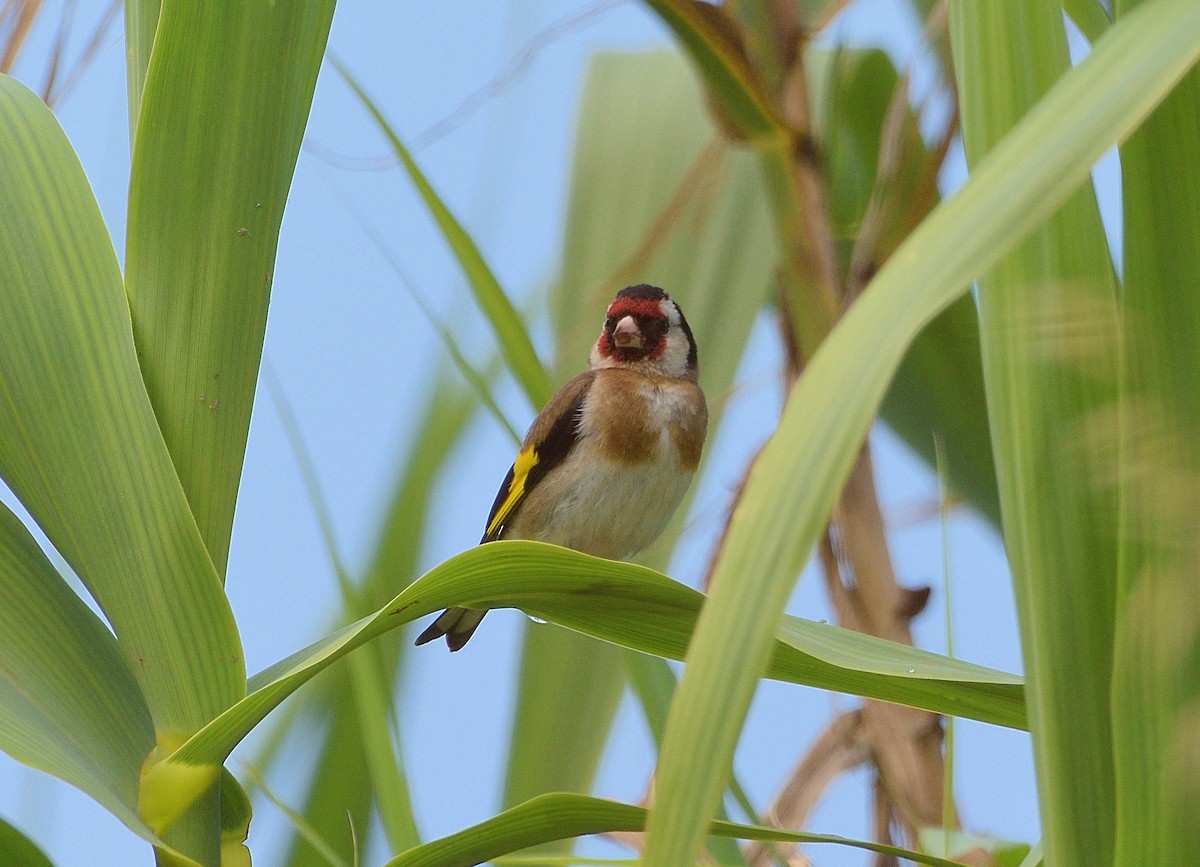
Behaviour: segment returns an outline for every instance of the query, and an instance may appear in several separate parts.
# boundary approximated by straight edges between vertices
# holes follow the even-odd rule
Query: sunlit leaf
[[[643,831],[648,813],[645,808],[574,794],[557,793],[540,796],[473,827],[401,854],[387,862],[386,867],[419,867],[436,864],[440,867],[468,867],[543,842],[571,837],[619,831]],[[774,828],[713,821],[708,827],[709,834],[739,839],[828,844],[875,852],[933,867],[958,867],[957,862],[882,844],[829,835],[791,832]]]
[[[958,194],[938,207],[894,254],[816,354],[794,390],[777,431],[757,460],[720,555],[710,597],[688,654],[689,665],[674,703],[659,766],[657,798],[647,829],[646,860],[662,867],[690,865],[729,774],[734,747],[759,673],[766,668],[779,615],[828,514],[890,380],[911,340],[925,323],[963,293],[968,283],[1052,213],[1082,181],[1107,147],[1128,135],[1200,55],[1200,8],[1187,0],[1160,0],[1110,29],[1086,61],[1066,76],[976,169],[971,180]]]

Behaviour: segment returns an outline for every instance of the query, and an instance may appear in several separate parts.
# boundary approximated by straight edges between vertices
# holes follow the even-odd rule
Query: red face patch
[[[615,300],[608,308],[604,328],[597,345],[602,356],[620,361],[631,362],[654,359],[660,356],[666,348],[666,335],[669,325],[658,300],[623,297]],[[624,348],[616,346],[613,340],[613,328],[626,316],[632,316],[643,334],[643,346],[639,348],[633,347]]]
[[[636,319],[664,319],[658,300],[622,297],[615,300],[609,307],[606,315],[614,320],[618,320],[626,315],[632,315]]]

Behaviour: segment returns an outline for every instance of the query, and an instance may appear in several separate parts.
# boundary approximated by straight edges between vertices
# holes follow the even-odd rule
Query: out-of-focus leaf
[[[980,165],[966,187],[935,210],[885,264],[871,285],[825,340],[794,389],[776,433],[758,457],[718,559],[712,592],[689,650],[689,665],[673,704],[657,778],[657,801],[648,821],[645,860],[660,867],[691,864],[728,777],[734,748],[759,674],[766,668],[778,619],[903,354],[921,327],[964,292],[967,284],[1052,213],[1084,179],[1107,147],[1128,135],[1200,55],[1200,7],[1188,0],[1160,0],[1110,29],[1085,62],[1068,74]]]
[[[698,69],[713,97],[720,113],[741,137],[754,140],[787,140],[788,133],[777,113],[770,95],[764,86],[747,54],[738,28],[723,8],[695,0],[645,0],[673,31]]]
[[[273,805],[283,813],[296,832],[298,838],[305,841],[321,864],[330,867],[350,867],[351,862],[342,858],[335,849],[301,814],[294,810],[273,792],[259,776],[251,771],[256,785]]]
[[[1193,349],[1200,344],[1200,305],[1196,277],[1200,272],[1200,115],[1200,71],[1194,69],[1121,149],[1125,282],[1121,298],[1123,389],[1120,493],[1122,517],[1112,709],[1116,778],[1116,863],[1187,864],[1200,860],[1200,777],[1200,588],[1195,567],[1200,555],[1200,454],[1196,446],[1200,433],[1200,364]],[[1127,22],[1158,4],[1117,0],[1117,27]]]
[[[1063,0],[1063,8],[1086,38],[1094,44],[1104,33],[1112,23],[1108,15],[1098,0]]]
[[[1115,279],[1094,193],[1086,184],[1043,225],[978,280],[987,399],[997,460],[1006,548],[1013,575],[1029,689],[1043,834],[1051,863],[1090,866],[1111,856],[1115,805],[1110,718],[1118,511],[1112,482],[1117,476],[1117,373],[1118,351]],[[1031,0],[1005,6],[951,2],[950,12],[965,149],[969,164],[976,165],[1070,67],[1062,10]]]
[[[881,51],[842,50],[835,53],[808,51],[815,131],[823,149],[822,167],[828,186],[841,267],[852,282],[873,273],[938,202],[934,156],[926,149],[913,114],[906,104],[896,131],[889,129],[889,114],[901,82],[889,58]],[[951,486],[999,529],[999,500],[985,403],[977,314],[972,297],[964,296],[931,321],[913,341],[888,391],[880,412],[884,419],[932,468],[936,461],[934,442],[941,441]],[[874,239],[863,244],[864,232]]]
[[[149,712],[110,632],[64,582],[14,514],[0,503],[0,661],[0,748],[17,760],[63,779],[91,796],[139,834],[151,840],[153,835],[137,816],[138,774],[142,761],[155,744]]]
[[[643,831],[648,813],[644,808],[575,794],[555,793],[537,797],[475,826],[401,854],[387,862],[386,867],[423,867],[436,864],[440,867],[469,867],[536,844],[567,838],[620,831],[630,832]],[[784,842],[831,844],[884,854],[933,867],[960,867],[956,862],[891,846],[837,836],[791,832],[773,828],[717,821],[708,826],[708,834],[732,838]]]
[[[924,328],[909,348],[882,403],[881,413],[888,425],[932,467],[936,464],[935,443],[941,442],[945,453],[946,475],[951,487],[1000,530],[999,497],[985,402],[978,319],[974,298],[968,294],[958,299]]]
[[[16,828],[0,818],[0,862],[11,867],[53,867],[52,862],[40,849],[37,845]]]
[[[1032,849],[1028,844],[1011,842],[997,838],[966,833],[959,830],[948,830],[941,828],[922,828],[918,830],[921,851],[940,857],[959,860],[965,852],[982,852],[990,856],[993,867],[1020,867]]]
[[[624,651],[622,655],[630,687],[642,708],[656,748],[660,747],[670,706],[678,680],[665,659],[632,651]],[[745,857],[737,845],[730,838],[710,837],[707,842],[708,851],[717,864],[736,865],[747,863]],[[729,787],[740,801],[744,793],[735,778]],[[718,818],[724,820],[728,817],[722,804],[718,812]],[[742,807],[749,807],[748,801]]]
[[[500,352],[510,371],[520,384],[534,406],[541,407],[554,393],[545,369],[538,357],[522,320],[496,279],[470,235],[450,211],[421,171],[396,132],[354,77],[340,64],[334,61],[335,67],[371,115],[406,170],[459,262],[479,304],[496,334]]]
[[[126,289],[142,373],[166,444],[217,573],[223,577],[261,353],[279,228],[333,12],[333,0],[278,4],[259,0],[235,4],[168,2],[161,9],[141,102],[131,170],[126,257]],[[141,49],[135,44],[131,64]]]
[[[0,75],[0,162],[5,168],[5,183],[0,184],[0,379],[0,474],[97,600],[118,638],[118,645],[146,700],[161,744],[173,746],[245,694],[245,674],[240,642],[230,608],[179,484],[143,384],[116,257],[81,166],[52,114],[33,94],[11,79]]]

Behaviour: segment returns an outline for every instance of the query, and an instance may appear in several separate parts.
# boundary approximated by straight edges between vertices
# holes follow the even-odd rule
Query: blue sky
[[[426,379],[440,352],[437,338],[355,219],[358,213],[383,235],[417,287],[470,343],[489,340],[487,329],[461,313],[470,307],[458,269],[362,108],[327,65],[322,74],[286,214],[276,268],[265,355],[292,406],[317,468],[342,552],[354,568],[366,563]],[[416,155],[438,190],[471,231],[504,286],[520,301],[534,299],[558,269],[577,101],[589,58],[597,50],[639,51],[671,44],[665,30],[636,2],[413,3],[343,2],[336,13],[329,49],[356,74],[411,143],[485,89],[489,95]],[[494,814],[499,807],[522,614],[494,613],[466,651],[452,656],[435,647],[414,655],[398,715],[423,835],[437,837]],[[298,468],[266,389],[259,389],[231,552],[228,587],[253,672],[324,634],[339,604],[336,584]],[[964,511],[952,518],[946,537],[936,521],[894,526],[891,541],[902,582],[935,586],[932,604],[914,627],[921,647],[944,651],[943,549],[949,552],[956,653],[967,660],[1020,672],[1019,649],[1008,574],[1000,544],[983,523]],[[39,840],[58,865],[151,865],[150,850],[90,800],[64,785],[0,756],[0,814]],[[128,157],[123,35],[119,21],[58,114],[88,173],[119,252],[123,247]],[[1039,836],[1029,742],[1025,736],[964,721],[956,729],[957,796],[967,828],[1031,842]],[[781,400],[773,378],[779,356],[769,329],[762,328],[743,365],[735,422],[710,435],[710,471],[701,485],[692,523],[695,556],[678,558],[672,576],[696,585],[727,499],[749,456],[769,432]],[[758,806],[766,805],[812,737],[853,699],[768,683],[757,694],[737,755],[737,771]],[[511,455],[511,442],[492,420],[479,417],[438,495],[423,563],[428,567],[473,544]],[[598,794],[629,800],[640,799],[654,761],[648,735],[634,704],[626,700],[597,782]],[[884,513],[893,518],[936,499],[937,482],[889,433],[873,433]],[[913,48],[916,33],[898,1],[872,0],[835,24],[837,35],[856,44],[881,44],[903,63]],[[858,771],[835,784],[812,819],[810,830],[869,837],[866,774]],[[273,864],[287,826],[277,809],[259,802],[250,842],[260,865]],[[36,87],[60,5],[52,3],[16,75]],[[814,620],[829,616],[819,578],[810,574],[800,582],[788,610]],[[865,865],[863,855],[823,847],[808,852],[821,865]],[[510,388],[499,395],[511,419],[526,425],[532,412]],[[73,32],[78,43],[103,3],[84,4]],[[296,774],[271,778],[284,798],[295,794]],[[587,851],[617,853],[598,843]]]

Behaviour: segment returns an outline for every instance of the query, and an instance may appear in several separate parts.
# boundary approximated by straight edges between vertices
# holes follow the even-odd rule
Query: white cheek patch
[[[661,303],[661,307],[667,319],[669,327],[665,339],[665,348],[657,360],[655,364],[669,376],[681,376],[686,372],[688,357],[690,353],[690,343],[682,327],[679,309],[674,302],[669,300]]]

